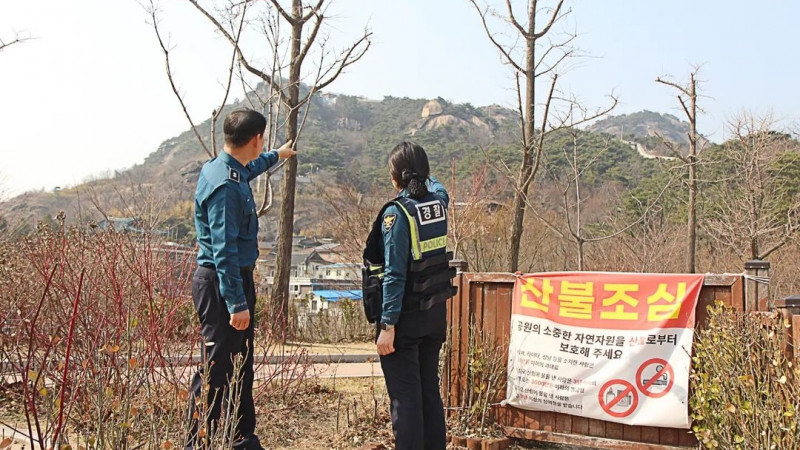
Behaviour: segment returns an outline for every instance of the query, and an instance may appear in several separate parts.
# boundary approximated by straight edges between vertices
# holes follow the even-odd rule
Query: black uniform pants
[[[391,417],[397,450],[444,450],[446,446],[446,428],[443,405],[440,393],[438,370],[439,366],[439,353],[446,336],[446,303],[440,303],[429,310],[403,314],[395,328],[394,353],[380,357],[381,364],[391,402]]]
[[[234,365],[233,358],[239,354],[242,358],[242,365],[236,377],[239,397],[237,429],[235,435],[237,439],[234,449],[262,450],[262,447],[255,433],[255,410],[252,392],[254,373],[253,367],[254,357],[253,351],[255,308],[255,292],[252,269],[242,269],[243,286],[251,317],[250,324],[246,330],[236,330],[230,324],[230,316],[225,301],[220,295],[218,278],[215,269],[200,266],[196,269],[192,281],[192,296],[201,326],[201,331],[204,341],[204,362],[192,379],[189,412],[191,423],[190,433],[186,445],[186,449],[201,448],[196,443],[198,424],[204,417],[194,417],[197,410],[195,401],[206,401],[206,433],[213,432],[223,407],[228,408],[230,396],[228,390],[230,380],[234,378]],[[206,399],[200,400],[204,381],[209,383]]]

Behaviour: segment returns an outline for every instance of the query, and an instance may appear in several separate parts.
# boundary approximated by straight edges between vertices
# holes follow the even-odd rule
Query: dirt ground
[[[261,436],[267,437],[265,447],[272,449],[302,450],[321,449],[345,449],[358,448],[368,444],[383,444],[387,450],[393,449],[393,439],[388,408],[389,404],[384,382],[382,377],[354,378],[318,380],[319,394],[309,393],[316,398],[299,409],[287,415],[271,414],[266,423],[262,423],[263,429]],[[534,449],[555,450],[590,450],[583,447],[566,446],[534,442],[516,442],[510,449],[515,450]],[[447,449],[456,449],[450,445]]]
[[[383,379],[379,377],[364,378],[321,379],[313,380],[302,401],[302,406],[291,410],[268,413],[260,419],[260,435],[263,439],[265,447],[272,449],[304,450],[357,448],[367,443],[384,443],[388,449],[392,439],[391,426],[388,409],[389,402]]]

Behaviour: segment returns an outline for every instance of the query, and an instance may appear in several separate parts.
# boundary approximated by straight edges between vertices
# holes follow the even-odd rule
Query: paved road
[[[381,368],[379,361],[374,362],[339,364],[313,364],[313,372],[317,378],[351,378],[374,377],[384,377]]]

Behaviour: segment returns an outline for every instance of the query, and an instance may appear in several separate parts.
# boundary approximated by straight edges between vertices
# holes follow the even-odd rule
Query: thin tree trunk
[[[697,197],[698,185],[697,180],[698,158],[697,109],[697,82],[696,78],[697,70],[690,74],[690,81],[686,86],[657,77],[656,82],[675,88],[679,93],[677,98],[689,122],[690,129],[688,134],[689,142],[689,155],[685,158],[678,155],[683,162],[688,166],[688,184],[689,196],[687,216],[686,245],[686,273],[696,273],[697,212]],[[688,98],[689,103],[687,107],[685,98]]]
[[[689,177],[689,197],[688,212],[687,235],[688,246],[687,253],[687,273],[696,273],[696,258],[697,216],[696,206],[697,186],[697,131],[696,127],[697,111],[696,84],[695,75],[693,72],[690,76],[690,98],[691,104],[690,131]]]
[[[536,65],[535,60],[536,29],[535,23],[537,0],[530,0],[528,7],[528,36],[526,40],[526,60],[524,118],[524,150],[519,179],[517,183],[518,188],[515,193],[513,206],[514,210],[514,215],[509,243],[508,270],[512,272],[518,271],[521,240],[524,229],[524,217],[526,209],[528,191],[531,181],[531,177],[533,170],[533,153],[535,138],[535,130],[534,121]]]
[[[284,166],[283,192],[279,228],[276,276],[274,280],[271,299],[271,328],[273,332],[273,338],[283,340],[287,338],[289,306],[289,285],[291,268],[295,197],[295,185],[297,169],[297,158],[293,157],[288,159]],[[299,57],[303,24],[299,21],[292,26],[290,71],[288,93],[289,103],[285,105],[287,112],[286,139],[295,141],[297,135],[299,110],[295,107],[299,101],[300,75],[300,64]],[[293,14],[297,19],[303,15],[301,0],[293,0]],[[293,149],[297,150],[296,142]]]
[[[688,243],[687,256],[687,273],[696,273],[696,232],[697,228],[696,219],[696,196],[697,192],[696,169],[693,162],[689,167],[689,199],[688,208],[689,210],[687,228],[687,239]]]
[[[573,163],[572,163],[575,186],[576,212],[576,225],[575,232],[577,235],[578,259],[578,271],[584,271],[584,265],[585,255],[584,252],[584,244],[585,242],[582,233],[581,209],[582,205],[582,201],[580,187],[580,171],[578,165],[578,140],[575,134],[573,136]],[[567,214],[567,220],[569,220],[568,216]]]
[[[748,229],[750,244],[751,259],[759,259],[759,253],[758,232],[759,228],[758,221],[758,207],[755,193],[749,193],[748,211],[748,221],[749,219]],[[755,168],[751,168],[750,171],[755,171]]]
[[[512,224],[511,233],[509,241],[509,247],[507,265],[509,272],[516,272],[518,267],[521,239],[523,228],[523,222],[526,205],[525,200],[521,191],[516,191],[513,204],[514,214]],[[524,176],[524,172],[521,171],[520,177]]]

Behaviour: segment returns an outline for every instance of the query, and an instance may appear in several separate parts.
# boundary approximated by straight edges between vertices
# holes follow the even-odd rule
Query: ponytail
[[[427,186],[424,178],[419,177],[417,173],[404,170],[403,173],[404,182],[409,193],[412,198],[419,198],[429,193],[427,187]]]
[[[400,187],[407,190],[411,198],[419,199],[429,193],[427,188],[426,181],[429,175],[429,164],[427,156],[423,148],[416,144],[409,142],[403,142],[395,147],[392,151],[389,158],[390,171],[391,175]]]

